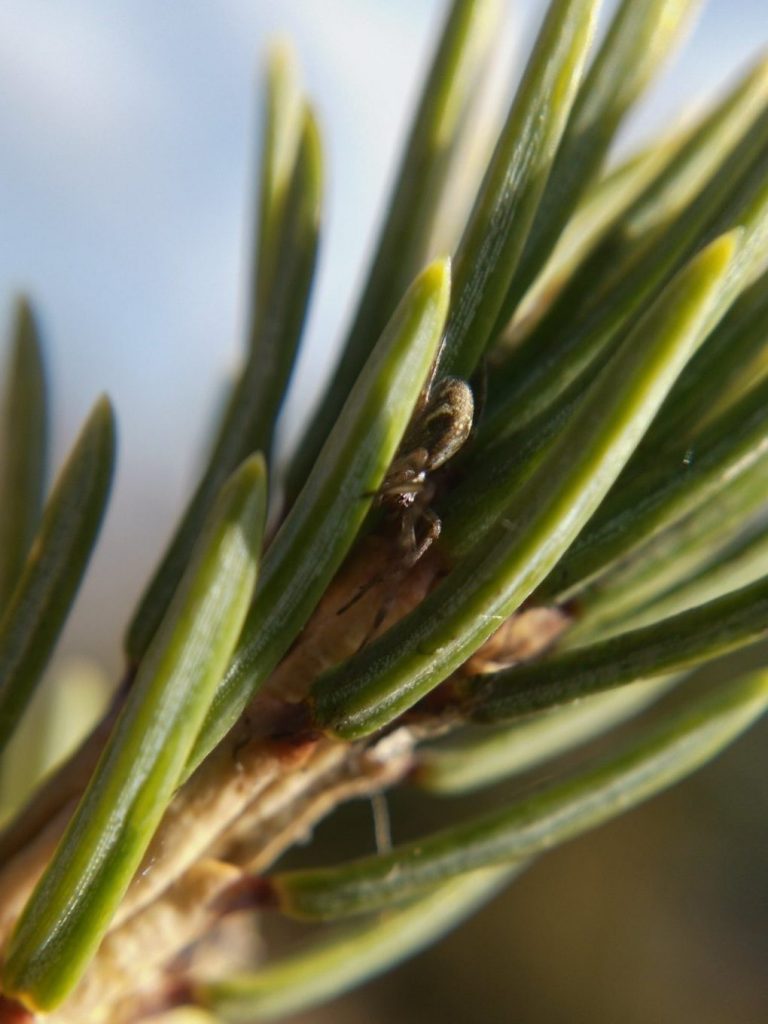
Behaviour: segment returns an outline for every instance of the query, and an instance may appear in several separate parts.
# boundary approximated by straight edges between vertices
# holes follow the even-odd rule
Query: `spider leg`
[[[384,597],[379,607],[361,646],[365,646],[377,632],[389,614],[396,600],[396,588],[390,587],[387,594]]]
[[[357,588],[357,589],[350,599],[342,606],[338,608],[335,614],[340,615],[344,613],[357,603],[371,589],[381,580],[381,574],[378,575],[369,580]]]
[[[409,569],[418,562],[435,541],[439,538],[441,530],[441,521],[436,513],[429,507],[424,507],[411,509],[403,518],[401,542],[406,553],[406,564]],[[421,540],[417,540],[416,529],[417,523],[426,523],[426,528]]]
[[[401,518],[400,533],[398,540],[400,547],[404,554],[405,558],[405,564],[409,566],[415,563],[417,559],[413,559],[413,555],[418,547],[416,536],[416,522],[420,515],[420,511],[414,507],[405,510]]]

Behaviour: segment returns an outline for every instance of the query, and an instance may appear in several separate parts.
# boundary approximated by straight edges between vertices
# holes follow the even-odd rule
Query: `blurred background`
[[[76,656],[113,679],[120,670],[120,632],[192,483],[222,388],[238,358],[242,339],[263,53],[277,33],[293,40],[321,118],[328,166],[327,210],[319,271],[305,344],[284,420],[283,443],[288,445],[326,371],[361,276],[412,103],[444,8],[444,0],[188,0],[182,5],[143,0],[114,6],[91,0],[4,0],[0,6],[0,226],[0,292],[6,317],[18,289],[30,293],[42,320],[51,381],[56,464],[68,448],[95,397],[106,389],[116,404],[120,429],[119,469],[114,496],[97,555],[58,652],[59,671]],[[766,882],[768,730],[764,725],[713,766],[652,805],[550,857],[443,945],[365,990],[307,1018],[316,1021],[418,1021],[625,1024],[756,1024],[768,1019],[768,886]],[[768,41],[765,0],[708,0],[685,48],[623,132],[622,145],[630,146],[710,96]],[[543,0],[508,0],[509,18],[490,100],[507,96],[543,10]],[[345,810],[332,827],[370,837],[370,811],[364,806]],[[395,836],[407,834],[409,817],[432,813],[407,796],[394,806]]]

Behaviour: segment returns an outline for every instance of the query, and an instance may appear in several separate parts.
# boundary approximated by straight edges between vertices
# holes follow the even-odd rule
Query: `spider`
[[[432,474],[450,460],[466,442],[473,425],[474,403],[472,390],[465,381],[456,377],[444,377],[435,385],[427,388],[396,456],[378,492],[377,503],[400,518],[400,541],[406,568],[412,567],[439,537],[441,526],[440,519],[430,506],[435,496],[436,487]],[[420,526],[424,531],[418,536]]]
[[[343,614],[375,585],[390,577],[396,577],[414,566],[439,536],[441,527],[440,519],[430,506],[436,492],[436,484],[431,475],[443,466],[455,455],[468,439],[473,425],[474,403],[472,390],[466,382],[456,377],[444,377],[435,385],[430,381],[423,392],[399,449],[376,495],[376,503],[392,515],[400,518],[399,541],[403,558],[396,567],[367,581],[336,613]],[[392,594],[382,602],[369,631],[369,636],[375,632],[384,620],[392,603]],[[423,522],[425,526],[422,537],[417,537],[417,529]]]

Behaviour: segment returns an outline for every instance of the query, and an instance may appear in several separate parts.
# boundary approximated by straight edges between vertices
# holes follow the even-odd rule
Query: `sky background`
[[[319,273],[306,338],[286,418],[295,425],[328,366],[328,353],[341,335],[348,303],[360,279],[406,121],[445,4],[439,0],[225,0],[158,4],[153,0],[107,5],[95,0],[3,0],[0,9],[0,136],[3,157],[0,178],[0,295],[7,316],[15,289],[29,291],[42,317],[52,385],[56,464],[63,457],[95,397],[106,389],[116,405],[120,432],[118,474],[108,519],[94,565],[63,643],[116,663],[119,631],[193,481],[221,388],[237,360],[242,337],[244,277],[249,242],[263,53],[270,38],[280,33],[293,39],[321,121],[328,168],[326,208]],[[628,127],[628,137],[637,139],[715,90],[766,41],[765,0],[709,0],[687,46]],[[541,0],[511,0],[499,81],[512,81],[543,9]]]

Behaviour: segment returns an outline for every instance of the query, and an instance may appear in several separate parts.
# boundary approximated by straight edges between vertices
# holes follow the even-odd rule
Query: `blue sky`
[[[68,446],[95,395],[106,389],[116,402],[120,427],[120,469],[115,499],[95,568],[67,641],[74,646],[115,649],[117,630],[170,527],[172,515],[194,475],[198,454],[223,382],[237,360],[242,320],[242,284],[249,233],[260,57],[270,36],[287,33],[296,43],[309,89],[319,110],[329,165],[328,214],[307,342],[289,412],[295,417],[307,403],[307,390],[327,365],[326,353],[343,326],[344,311],[360,273],[407,110],[444,4],[435,0],[191,0],[162,4],[149,0],[112,5],[94,0],[4,0],[0,7],[0,134],[4,165],[0,181],[0,279],[4,308],[19,286],[30,291],[42,314],[53,380],[57,459]],[[710,0],[684,53],[654,92],[630,132],[637,136],[713,90],[767,41],[765,0]],[[544,6],[539,0],[510,1],[509,51],[528,34]]]

